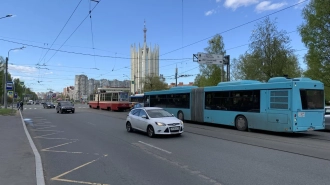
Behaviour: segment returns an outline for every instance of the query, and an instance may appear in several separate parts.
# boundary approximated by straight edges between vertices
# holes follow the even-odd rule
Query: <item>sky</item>
[[[266,16],[277,22],[278,29],[287,31],[291,41],[291,47],[296,50],[296,54],[303,69],[307,68],[302,59],[307,51],[296,28],[303,23],[302,10],[308,0],[179,0],[64,0],[1,0],[0,5],[1,9],[0,18],[11,13],[12,17],[0,19],[0,56],[7,57],[9,51],[9,71],[14,78],[18,78],[35,92],[45,92],[51,89],[58,92],[62,92],[64,87],[74,85],[75,75],[83,74],[95,79],[124,80],[130,80],[130,50],[132,45],[143,45],[143,29],[145,20],[147,31],[147,43],[149,47],[159,46],[160,54],[160,74],[164,75],[167,83],[175,83],[174,74],[177,65],[179,75],[192,75],[188,77],[178,78],[178,82],[191,83],[199,72],[198,63],[193,62],[193,55],[203,51],[208,46],[207,41],[217,34],[221,34],[223,38],[226,52],[233,59],[247,52],[251,34],[255,28],[256,24]],[[24,46],[24,50],[11,50]],[[91,9],[91,18],[88,16]]]

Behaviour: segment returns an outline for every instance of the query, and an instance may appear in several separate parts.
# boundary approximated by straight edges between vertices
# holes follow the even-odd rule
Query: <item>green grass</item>
[[[10,116],[15,115],[17,110],[15,109],[12,110],[10,107],[10,109],[6,109],[0,108],[0,115],[4,116],[8,116],[9,115]]]

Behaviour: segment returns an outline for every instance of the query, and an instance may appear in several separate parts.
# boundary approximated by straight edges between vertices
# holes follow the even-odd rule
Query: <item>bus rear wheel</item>
[[[240,115],[236,117],[235,122],[235,128],[236,126],[237,130],[242,131],[246,131],[248,128],[248,123],[246,118],[245,117],[245,116]]]

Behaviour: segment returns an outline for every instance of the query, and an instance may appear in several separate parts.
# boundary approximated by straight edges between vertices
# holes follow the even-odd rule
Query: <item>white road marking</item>
[[[36,170],[36,179],[37,185],[45,185],[45,183],[43,171],[42,163],[40,155],[29,133],[27,130],[25,123],[22,115],[20,110],[20,114],[23,126],[25,132],[31,147],[35,156]]]
[[[173,152],[168,151],[158,147],[152,145],[141,141],[138,142],[145,145],[146,145],[153,148],[157,149],[166,153],[170,154]]]

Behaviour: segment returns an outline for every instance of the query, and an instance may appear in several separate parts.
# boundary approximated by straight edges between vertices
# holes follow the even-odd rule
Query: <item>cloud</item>
[[[13,65],[9,64],[8,67],[8,68],[10,71],[14,71],[23,73],[27,73],[32,74],[36,72],[38,70],[34,67],[23,66],[17,65]]]
[[[271,1],[263,1],[261,2],[257,5],[255,9],[256,9],[256,11],[260,13],[261,12],[265,11],[274,10],[278,9],[286,5],[287,4],[286,2],[278,3],[271,3]]]
[[[210,10],[206,12],[205,11],[205,16],[208,16],[213,14],[217,12],[214,10]]]
[[[225,0],[224,5],[224,6],[228,8],[232,8],[234,10],[242,6],[245,6],[246,7],[250,5],[255,4],[259,2],[259,0]]]

